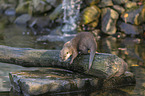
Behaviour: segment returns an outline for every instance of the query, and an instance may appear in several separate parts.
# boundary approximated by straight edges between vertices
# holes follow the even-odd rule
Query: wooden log
[[[24,48],[17,48],[0,45],[0,62],[12,63],[15,64],[27,67],[57,67],[75,71],[85,73],[91,75],[96,76],[100,78],[113,77],[122,75],[127,69],[127,63],[122,59],[115,55],[104,53],[96,53],[92,66],[89,72],[87,71],[89,66],[89,54],[87,55],[80,55],[74,60],[73,64],[69,64],[69,59],[68,62],[60,62],[59,59],[59,50],[44,50],[40,49]]]

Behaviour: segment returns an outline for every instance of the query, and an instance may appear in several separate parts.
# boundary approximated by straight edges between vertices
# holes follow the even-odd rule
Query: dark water
[[[106,95],[113,96],[145,96],[145,51],[145,41],[142,40],[138,38],[133,38],[127,37],[123,39],[116,39],[115,37],[107,36],[109,37],[105,37],[98,40],[98,52],[109,53],[114,54],[124,59],[129,65],[129,72],[130,70],[133,74],[134,73],[136,80],[136,85],[113,90],[107,90],[98,92],[88,93],[87,96],[89,95],[96,96],[108,96]],[[4,19],[5,20],[0,20],[4,22],[0,22],[0,45],[4,45],[8,46],[26,48],[46,49],[61,49],[63,44],[64,43],[60,44],[56,42],[37,42],[37,38],[41,37],[39,36],[41,35],[37,36],[33,34],[30,29],[28,29],[24,26],[16,26],[15,24],[11,24],[7,25],[8,21]],[[9,96],[9,95],[13,96],[10,92],[9,94],[10,86],[10,85],[8,77],[8,73],[12,71],[18,71],[16,70],[26,69],[23,67],[19,66],[0,63],[0,96]],[[79,94],[82,96],[81,93]],[[73,94],[77,95],[74,93],[73,93]]]

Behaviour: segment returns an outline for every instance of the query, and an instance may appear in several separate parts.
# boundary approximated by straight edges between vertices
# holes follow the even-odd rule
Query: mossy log
[[[73,64],[69,64],[69,59],[68,62],[60,62],[59,59],[59,51],[61,50],[44,50],[40,49],[24,48],[17,48],[0,45],[0,62],[12,63],[15,64],[27,67],[57,67],[75,71],[84,73],[95,76],[101,78],[105,78],[114,76],[119,76],[123,74],[127,69],[127,64],[124,60],[120,58],[115,55],[103,53],[96,53],[91,69],[90,68],[89,72],[87,71],[89,66],[89,54],[87,55],[80,55],[74,60]]]

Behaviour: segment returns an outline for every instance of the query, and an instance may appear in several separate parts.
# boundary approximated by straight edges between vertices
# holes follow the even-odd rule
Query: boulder
[[[54,7],[56,7],[61,4],[62,0],[47,0],[45,1]]]
[[[137,4],[138,3],[129,1],[125,3],[125,8],[128,9],[135,7],[137,7]]]
[[[39,0],[39,3],[37,0],[33,0],[31,3],[35,4],[32,6],[32,10],[34,14],[39,14],[50,11],[52,7],[52,6],[41,0]],[[31,6],[31,5],[30,4],[30,6]]]
[[[110,8],[104,8],[102,9],[101,18],[101,29],[105,34],[112,35],[116,33],[117,28],[116,27],[116,23],[119,16],[119,14],[117,12]]]
[[[61,95],[79,92],[84,93],[86,92],[88,95],[88,92],[98,91],[103,88],[103,89],[107,89],[118,88],[121,86],[133,85],[135,84],[135,80],[133,74],[129,72],[126,72],[125,75],[118,78],[114,78],[103,82],[103,80],[95,77],[79,73],[68,70],[57,68],[53,68],[47,67],[49,68],[39,68],[31,70],[27,70],[14,72],[10,72],[9,76],[11,85],[13,90],[13,92],[17,92],[21,93],[25,96],[41,95],[41,96],[45,94],[46,95]]]
[[[113,4],[116,5],[124,4],[129,1],[127,0],[112,0]]]
[[[117,5],[113,5],[113,9],[115,10],[120,14],[124,13],[125,11],[125,9],[121,6]]]
[[[54,11],[49,15],[49,17],[51,20],[55,20],[56,19],[63,13],[62,4],[60,4],[60,5],[56,7]]]
[[[84,3],[88,5],[94,5],[99,3],[101,1],[99,0],[84,0],[83,4]]]
[[[32,14],[32,8],[30,8],[28,7],[30,2],[20,1],[22,2],[19,2],[16,8],[16,13],[28,13],[28,12]],[[28,9],[29,9],[29,10],[28,11]]]
[[[90,88],[96,87],[97,89],[97,85],[99,88],[99,83],[97,78],[85,75],[71,71],[63,69],[55,68],[38,68],[40,69],[29,71],[22,71],[12,72],[9,74],[11,85],[15,91],[20,92],[21,92],[25,95],[23,96],[40,95],[41,95],[45,93],[50,94],[57,94],[65,92],[71,92],[76,91],[87,90],[88,86]]]
[[[143,34],[143,27],[142,26],[138,26],[124,23],[124,22],[119,21],[117,25],[119,26],[120,31],[121,31],[128,35],[131,35],[132,37],[136,35]]]
[[[28,14],[24,14],[16,18],[16,21],[15,19],[14,23],[19,24],[26,24],[31,18],[32,17]]]
[[[101,0],[101,1],[98,6],[101,7],[113,6],[113,4],[112,0]]]
[[[28,13],[32,15],[33,14],[42,14],[43,13],[51,10],[52,6],[46,3],[45,0],[30,0],[32,1],[27,2],[29,1],[20,1],[17,7],[16,8],[16,13]]]
[[[138,8],[128,10],[124,13],[121,15],[121,17],[126,23],[130,23],[135,25],[139,25],[145,22],[145,5],[141,5],[143,6],[139,6]]]
[[[93,5],[89,7],[88,7],[83,10],[81,20],[82,18],[81,23],[83,25],[88,25],[89,27],[93,27],[93,28],[97,26],[99,21],[98,19],[99,19],[101,11],[97,6]]]
[[[6,16],[7,15],[10,16],[14,16],[16,13],[14,8],[10,8],[8,9],[4,12]]]

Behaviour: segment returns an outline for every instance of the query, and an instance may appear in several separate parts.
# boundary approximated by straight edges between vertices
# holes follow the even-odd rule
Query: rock
[[[83,10],[82,15],[81,25],[87,25],[87,23],[89,27],[93,27],[93,28],[97,26],[99,21],[98,19],[99,19],[101,11],[97,6],[93,5],[89,7],[88,7]]]
[[[127,24],[123,22],[121,22],[119,21],[117,25],[118,25],[120,30],[126,34],[129,35],[133,36],[141,34],[143,34],[143,30],[142,26],[137,26],[129,24]]]
[[[101,18],[101,29],[105,34],[112,35],[116,33],[117,28],[116,27],[116,23],[119,16],[119,14],[117,12],[110,8],[104,8],[102,9]]]
[[[126,8],[130,9],[129,8],[137,7],[137,4],[138,3],[129,1],[125,3],[125,8],[128,9]]]
[[[61,4],[56,8],[55,9],[49,16],[50,19],[53,20],[57,19],[58,17],[59,16],[63,13],[62,4]]]
[[[90,5],[94,5],[99,3],[101,1],[99,0],[84,0],[85,4]]]
[[[31,66],[48,67],[54,67],[65,68],[71,70],[72,70],[90,75],[100,77],[98,78],[103,78],[118,77],[121,75],[123,75],[127,70],[128,65],[127,64],[124,60],[120,58],[115,55],[104,53],[99,53],[95,54],[94,60],[92,64],[92,66],[88,73],[89,54],[87,55],[80,55],[76,57],[74,61],[70,66],[70,59],[69,59],[65,62],[60,62],[59,57],[60,50],[42,50],[27,48],[17,48],[0,45],[0,61],[3,62],[7,62],[17,64],[19,65],[33,67]]]
[[[126,10],[122,7],[118,5],[113,5],[114,10],[115,10],[120,14],[124,13],[125,11]]]
[[[17,4],[17,2],[13,0],[10,1],[0,0],[0,9],[2,9],[4,11],[8,9],[15,9],[15,7]]]
[[[11,72],[9,76],[10,78],[11,85],[15,91],[16,90],[18,92],[22,92],[25,96],[36,95],[48,94],[53,93],[57,94],[61,92],[69,92],[85,90],[87,85],[87,88],[99,87],[98,79],[94,77],[84,75],[78,74],[80,73],[75,73],[72,71],[67,70],[63,69],[53,68],[39,68],[39,70],[28,71],[12,72]]]
[[[9,9],[7,9],[4,13],[6,14],[4,15],[13,16],[16,14],[15,9],[11,8]]]
[[[101,1],[98,6],[101,7],[113,6],[113,4],[112,0],[101,0]]]
[[[62,0],[47,0],[45,1],[54,7],[56,7],[61,4]]]
[[[32,10],[34,14],[39,14],[50,11],[52,7],[52,6],[48,4],[41,0],[39,0],[39,2],[35,0],[33,0],[32,4],[33,3],[36,5],[34,5]],[[35,4],[36,1],[38,3]]]
[[[32,17],[28,14],[24,14],[16,18],[16,21],[15,19],[14,23],[19,24],[26,24],[31,18]]]
[[[11,72],[9,76],[10,76],[11,84],[14,90],[15,90],[18,92],[22,92],[25,96],[34,95],[41,95],[45,93],[46,94],[63,94],[63,92],[73,92],[81,90],[84,92],[86,92],[82,90],[87,90],[89,91],[94,89],[95,87],[95,91],[100,87],[99,89],[101,89],[100,85],[102,85],[98,83],[102,83],[102,81],[98,81],[98,78],[93,77],[79,74],[74,74],[74,72],[67,70],[62,69],[46,68],[40,68],[42,69],[31,71]],[[120,86],[125,86],[131,84],[135,84],[135,79],[129,74],[127,75],[124,76],[126,77],[111,80],[106,82],[103,84],[103,88],[116,88]],[[115,80],[114,81],[114,82],[111,81]],[[89,86],[89,90],[88,88]],[[42,70],[43,69],[45,70]],[[123,84],[124,83],[126,84]]]
[[[112,0],[113,4],[116,5],[124,4],[129,1],[127,0]]]
[[[23,1],[19,2],[18,6],[16,8],[16,13],[28,13],[32,15],[33,14],[42,14],[43,13],[51,10],[52,6],[46,3],[45,0],[44,1],[42,0],[32,0],[28,2],[27,1]]]
[[[145,23],[145,5],[143,6],[143,5],[138,8],[128,10],[124,13],[121,15],[121,18],[127,23],[136,24],[134,25],[139,25],[143,23],[144,21]]]
[[[18,3],[17,7],[16,7],[16,13],[20,13],[21,14],[21,13],[31,13],[32,14],[32,8],[28,8],[31,7],[29,6],[29,2],[22,1],[20,3]],[[28,10],[28,9],[30,9]],[[29,6],[29,7],[28,7]]]
[[[91,91],[92,93],[92,90],[99,91],[103,86],[103,89],[108,88],[118,88],[121,86],[134,85],[135,83],[135,79],[131,72],[125,72],[128,73],[119,78],[115,78],[108,80],[107,81],[103,83],[103,80],[100,79],[95,77],[86,75],[84,74],[78,73],[68,70],[57,68],[53,68],[47,67],[49,68],[41,68],[33,70],[27,70],[14,72],[10,72],[9,76],[12,88],[13,88],[13,91],[22,92],[24,96],[41,95],[45,94],[46,95],[52,95],[65,94],[66,96],[66,92],[68,93],[72,92],[70,93],[81,91],[86,92]],[[99,90],[97,90],[98,88]]]
[[[44,16],[40,17],[34,18],[29,21],[29,27],[38,27],[42,28],[51,27],[51,25],[50,20],[48,16]]]

